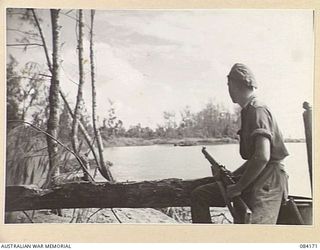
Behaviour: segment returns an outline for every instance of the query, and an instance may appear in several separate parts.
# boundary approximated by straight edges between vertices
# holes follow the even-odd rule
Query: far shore
[[[107,140],[104,140],[104,147],[113,147],[136,146],[162,145],[185,146],[208,145],[234,144],[238,144],[239,142],[237,139],[225,137],[223,138],[152,138],[148,139],[140,138],[115,137],[112,137]],[[304,143],[306,139],[292,139],[290,138],[285,140],[286,143]]]

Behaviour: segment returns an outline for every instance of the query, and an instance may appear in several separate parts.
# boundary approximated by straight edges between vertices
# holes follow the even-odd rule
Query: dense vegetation
[[[221,105],[208,102],[204,108],[198,112],[192,112],[188,106],[181,110],[179,115],[172,112],[163,112],[163,123],[154,128],[147,127],[140,124],[132,125],[125,127],[120,117],[117,116],[113,103],[110,100],[110,108],[102,117],[103,122],[98,126],[102,136],[106,140],[111,137],[144,138],[142,139],[165,138],[208,138],[235,137],[239,126],[239,109],[232,113],[228,111]],[[48,90],[45,83],[45,79],[39,75],[37,64],[24,66],[23,71],[18,71],[18,62],[11,56],[7,66],[7,119],[10,120],[31,120],[31,123],[41,128],[45,128],[47,120],[49,106],[47,98],[45,94]],[[71,136],[72,119],[69,114],[66,104],[60,106],[59,140],[66,143],[71,141]],[[93,129],[90,116],[88,111],[85,109],[80,118],[90,135],[94,137]],[[8,123],[9,130],[15,123]]]

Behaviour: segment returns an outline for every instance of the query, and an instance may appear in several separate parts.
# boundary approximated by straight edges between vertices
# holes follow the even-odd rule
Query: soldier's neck
[[[248,93],[249,94],[242,96],[244,97],[240,99],[238,103],[241,107],[241,108],[245,108],[251,101],[255,96],[256,95],[252,92]]]

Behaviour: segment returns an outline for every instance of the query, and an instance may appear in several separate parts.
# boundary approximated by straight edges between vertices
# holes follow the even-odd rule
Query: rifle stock
[[[227,205],[231,213],[234,218],[234,223],[243,224],[250,224],[251,222],[251,216],[252,212],[250,209],[240,196],[237,196],[232,199],[232,205],[231,202],[227,202]],[[215,168],[219,169],[221,180],[225,189],[227,185],[234,184],[235,184],[235,180],[234,180],[230,171],[225,168],[226,167],[220,164],[207,152],[205,147],[202,147],[202,152],[207,160],[210,162],[211,166],[212,172],[214,172],[213,169]]]

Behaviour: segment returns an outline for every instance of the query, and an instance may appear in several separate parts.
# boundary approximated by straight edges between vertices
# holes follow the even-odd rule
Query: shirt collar
[[[243,108],[243,110],[247,108],[250,103],[256,98],[256,95],[254,94],[252,94],[248,99],[246,103]]]

